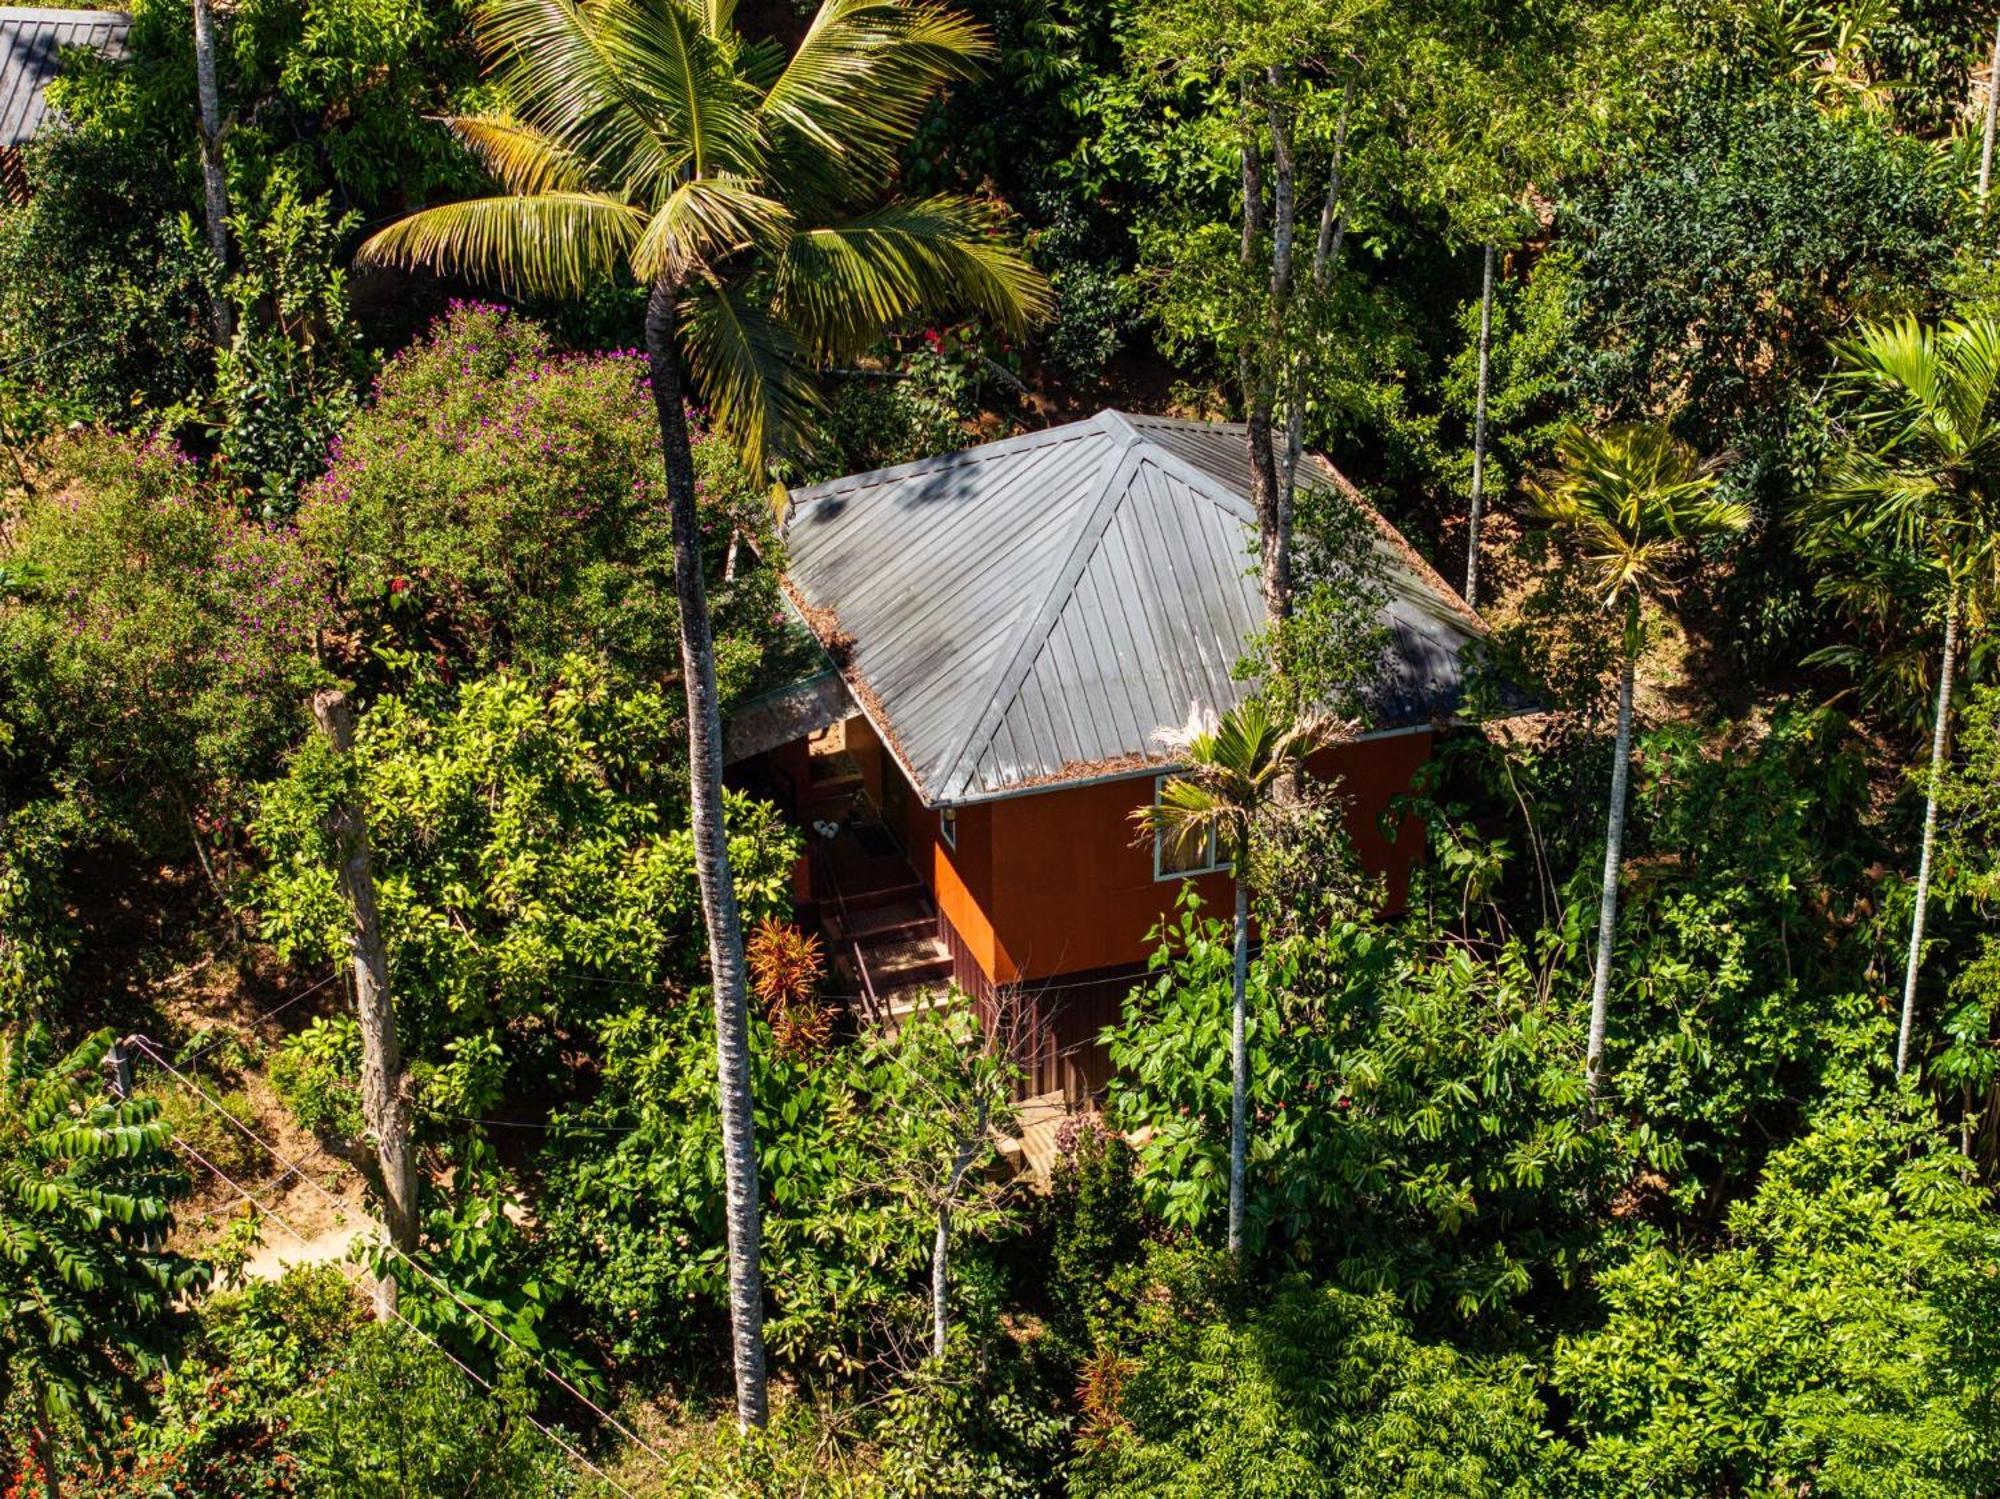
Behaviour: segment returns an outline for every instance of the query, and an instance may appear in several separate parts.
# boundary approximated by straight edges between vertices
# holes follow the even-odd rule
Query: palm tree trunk
[[[203,168],[205,225],[209,247],[220,273],[227,268],[227,199],[222,156],[222,129],[215,49],[215,30],[210,0],[193,0],[193,25],[200,126],[200,152]],[[220,282],[212,290],[212,314],[218,345],[227,345],[231,336],[231,316],[226,294]]]
[[[1933,859],[1937,816],[1937,785],[1944,768],[1953,685],[1959,621],[1959,597],[1955,586],[1948,597],[1938,696],[1935,715],[1918,878],[1907,961],[1896,1057],[1896,1072],[1899,1080],[1907,1069]]]
[[[1586,1066],[1587,1091],[1593,1103],[1599,1097],[1607,1025],[1608,1001],[1617,912],[1630,758],[1636,650],[1628,642],[1622,668],[1612,779],[1607,824],[1607,842],[1602,886]]]
[[[1995,36],[1989,64],[1989,74],[1977,191],[1977,196],[1983,221],[1989,193],[1996,132],[1996,122],[2000,122],[2000,24],[1996,24]]]
[[[345,798],[335,807],[331,821],[340,863],[340,883],[353,918],[348,938],[362,1049],[362,1107],[369,1130],[374,1134],[382,1188],[384,1225],[390,1244],[406,1255],[415,1251],[418,1229],[411,1079],[403,1065],[381,929],[364,811]],[[353,743],[353,720],[345,694],[333,689],[316,694],[311,702],[314,719],[337,755],[349,756]],[[398,1282],[387,1274],[375,1282],[374,1305],[378,1320],[392,1320],[398,1306]]]
[[[1490,242],[1484,247],[1481,309],[1477,364],[1476,406],[1472,479],[1467,538],[1467,563],[1465,599],[1468,606],[1477,608],[1478,567],[1487,435],[1491,329],[1496,246]]]
[[[1228,1252],[1234,1257],[1242,1257],[1247,1151],[1247,971],[1248,909],[1247,862],[1239,852],[1235,891],[1231,1060],[1232,1072],[1231,1121],[1228,1222]]]
[[[661,432],[668,493],[689,738],[690,812],[700,893],[708,938],[717,1041],[718,1085],[725,1169],[730,1299],[739,1426],[763,1427],[768,1415],[760,1254],[760,1189],[753,1128],[743,931],[732,880],[724,823],[721,731],[712,634],[704,584],[692,455],[674,336],[677,289],[665,280],[652,287],[644,323],[652,393]]]

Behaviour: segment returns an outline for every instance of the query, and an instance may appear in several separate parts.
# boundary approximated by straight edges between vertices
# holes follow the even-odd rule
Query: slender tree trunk
[[[1292,146],[1291,121],[1284,102],[1286,85],[1284,70],[1275,64],[1266,71],[1271,94],[1265,111],[1272,140],[1272,238],[1267,332],[1258,381],[1258,407],[1250,413],[1251,470],[1259,517],[1262,586],[1268,619],[1275,624],[1289,617],[1292,605],[1291,546],[1293,503],[1290,472],[1283,472],[1276,452],[1276,403],[1281,392],[1292,394],[1292,363],[1289,354],[1296,246],[1296,163]]]
[[[1245,330],[1238,351],[1238,369],[1245,414],[1252,495],[1259,519],[1261,560],[1260,579],[1268,616],[1276,622],[1289,612],[1289,580],[1283,570],[1289,553],[1275,545],[1278,525],[1278,483],[1273,440],[1274,391],[1270,366],[1275,351],[1261,347],[1257,332]],[[1246,286],[1255,275],[1264,227],[1264,178],[1253,95],[1247,81],[1240,88],[1240,151],[1242,219],[1239,253]]]
[[[1477,361],[1476,406],[1472,479],[1467,538],[1467,563],[1465,600],[1469,607],[1477,608],[1478,569],[1487,437],[1491,329],[1496,248],[1490,241],[1484,248],[1481,309]]]
[[[768,1416],[760,1253],[760,1189],[753,1128],[743,931],[730,869],[722,792],[722,742],[712,634],[703,575],[692,455],[674,336],[677,289],[664,280],[654,286],[648,299],[645,327],[652,392],[661,433],[669,501],[689,739],[690,810],[699,887],[708,938],[717,1042],[718,1086],[724,1152],[731,1317],[739,1426],[763,1427]]]
[[[1607,842],[1600,902],[1598,937],[1586,1062],[1586,1079],[1589,1096],[1594,1103],[1600,1093],[1617,910],[1631,747],[1634,681],[1637,650],[1628,636],[1621,678],[1612,781],[1607,822]]]
[[[945,1358],[948,1344],[948,1256],[952,1206],[985,1136],[990,1115],[987,1102],[982,1100],[977,1109],[971,1128],[960,1144],[938,1204],[932,1260],[933,1356],[940,1361]]]
[[[52,1421],[49,1413],[46,1391],[38,1379],[34,1383],[34,1420],[30,1436],[35,1459],[42,1472],[46,1499],[62,1499]]]
[[[418,1225],[411,1080],[403,1064],[388,976],[364,808],[345,797],[331,814],[331,827],[337,843],[341,886],[353,918],[348,940],[362,1047],[362,1107],[375,1141],[383,1196],[383,1217],[390,1244],[407,1255],[416,1249]],[[315,720],[336,753],[344,757],[353,751],[352,711],[344,693],[330,689],[316,694],[311,704]],[[385,1275],[376,1282],[374,1301],[378,1320],[394,1317],[398,1300],[396,1279]]]
[[[2000,121],[2000,23],[1996,23],[1995,37],[1989,63],[1989,74],[1977,192],[1983,220],[1990,187],[1996,132],[1996,123]]]
[[[1344,203],[1344,156],[1354,84],[1351,76],[1344,85],[1341,109],[1335,135],[1327,191],[1322,203],[1309,281],[1316,298],[1326,290],[1342,252],[1346,226]],[[1294,493],[1297,468],[1302,457],[1305,408],[1303,361],[1292,361],[1288,366],[1284,454],[1278,481],[1287,496]]]
[[[1247,1151],[1247,981],[1248,907],[1247,862],[1239,851],[1235,885],[1231,1059],[1232,1079],[1228,1222],[1228,1252],[1234,1257],[1242,1257]]]
[[[1907,1070],[1933,860],[1937,817],[1937,787],[1945,765],[1959,626],[1959,596],[1955,586],[1948,598],[1938,694],[1934,723],[1919,867],[1896,1054],[1896,1072],[1899,1080]]]
[[[228,260],[227,221],[228,207],[222,155],[222,126],[218,88],[214,22],[210,0],[193,0],[193,25],[200,126],[200,150],[203,171],[205,224],[209,247],[220,271],[226,271]],[[219,280],[212,293],[212,316],[218,345],[227,345],[231,336],[231,316],[226,294]]]

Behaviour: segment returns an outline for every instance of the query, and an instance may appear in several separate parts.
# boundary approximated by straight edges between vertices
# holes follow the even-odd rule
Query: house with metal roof
[[[730,732],[740,774],[793,804],[810,832],[809,898],[825,920],[845,973],[882,1020],[948,978],[979,999],[1010,987],[1036,997],[1040,1042],[1030,1091],[1082,1095],[1102,1084],[1093,1042],[1150,952],[1149,934],[1192,878],[1212,908],[1227,908],[1230,881],[1219,853],[1135,843],[1132,816],[1174,769],[1159,731],[1236,705],[1255,687],[1234,670],[1264,623],[1245,428],[1106,411],[1091,419],[791,492],[784,529],[784,586],[829,655],[830,670],[786,696],[739,712]],[[1343,497],[1363,519],[1357,544],[1372,548],[1387,647],[1363,734],[1325,752],[1313,769],[1340,782],[1356,847],[1399,901],[1419,845],[1414,827],[1388,839],[1379,818],[1428,757],[1433,730],[1457,705],[1468,645],[1484,631],[1478,617],[1330,465],[1314,457],[1301,464],[1298,485]]]
[[[15,197],[25,192],[20,153],[31,142],[47,117],[46,88],[59,72],[65,49],[86,48],[114,57],[124,56],[131,20],[125,12],[61,8],[0,6],[0,192]]]

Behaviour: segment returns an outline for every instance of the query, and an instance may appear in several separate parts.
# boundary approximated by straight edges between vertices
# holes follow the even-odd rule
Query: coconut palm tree
[[[1966,636],[1977,632],[2000,599],[2000,322],[1988,319],[1930,327],[1906,319],[1866,327],[1856,340],[1836,346],[1840,380],[1852,396],[1853,440],[1832,464],[1804,514],[1807,548],[1823,558],[1862,557],[1867,577],[1882,569],[1881,558],[1904,559],[1899,576],[1926,584],[1943,622],[1926,801],[1896,1056],[1898,1077],[1907,1069],[1936,835],[1936,782],[1946,762],[1956,663]],[[1824,590],[1838,597],[1851,575],[1829,577]]]
[[[739,1421],[765,1421],[757,1172],[751,1131],[743,939],[722,824],[720,726],[685,401],[696,393],[751,466],[807,443],[819,402],[809,372],[815,362],[854,357],[894,325],[926,309],[967,308],[1018,332],[1046,306],[1046,285],[1003,240],[1001,213],[965,197],[891,198],[901,151],[939,87],[970,74],[990,45],[979,27],[943,9],[895,0],[825,0],[793,54],[735,29],[733,0],[485,0],[477,12],[477,32],[511,112],[450,121],[505,192],[416,212],[366,242],[363,258],[488,278],[508,289],[569,296],[626,273],[647,290],[644,339],[667,476],[689,729],[691,810],[716,1012]]]
[[[1742,530],[1750,520],[1748,507],[1716,498],[1715,462],[1705,462],[1660,425],[1638,424],[1611,427],[1595,435],[1573,427],[1557,443],[1561,472],[1547,485],[1531,480],[1528,486],[1533,509],[1569,537],[1606,610],[1623,616],[1619,700],[1586,1061],[1586,1082],[1593,1101],[1600,1089],[1629,773],[1635,669],[1642,642],[1642,602],[1671,591],[1667,568],[1697,541]]]
[[[1247,982],[1251,841],[1258,826],[1297,802],[1287,788],[1294,787],[1308,757],[1335,737],[1335,725],[1311,714],[1291,715],[1260,695],[1209,722],[1197,713],[1185,728],[1161,731],[1160,741],[1185,767],[1162,786],[1156,803],[1133,812],[1134,820],[1178,855],[1211,846],[1229,856],[1234,874],[1233,1006],[1231,1040],[1232,1093],[1227,1244],[1232,1255],[1241,1254],[1247,1149]]]

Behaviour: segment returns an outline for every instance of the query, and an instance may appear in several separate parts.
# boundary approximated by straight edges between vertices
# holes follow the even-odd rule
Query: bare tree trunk
[[[1899,1079],[1906,1073],[1912,1033],[1914,1010],[1933,861],[1937,815],[1937,786],[1945,765],[1959,626],[1959,596],[1955,586],[1947,600],[1944,638],[1916,892],[1908,954],[1896,1056],[1896,1072]]]
[[[1247,1157],[1247,978],[1248,909],[1247,862],[1240,850],[1235,881],[1232,1036],[1231,1045],[1232,1086],[1228,1218],[1228,1253],[1240,1259],[1242,1253]]]
[[[1477,364],[1476,406],[1472,479],[1467,539],[1467,563],[1465,599],[1468,606],[1477,608],[1478,567],[1487,438],[1491,330],[1496,246],[1488,241],[1483,253],[1483,278]]]
[[[1343,249],[1346,224],[1343,201],[1345,149],[1354,84],[1351,76],[1345,85],[1333,149],[1327,192],[1322,203],[1311,269],[1311,286],[1316,297],[1325,291]],[[1305,408],[1303,362],[1288,364],[1284,453],[1278,481],[1285,495],[1294,495],[1297,469],[1302,457]]]
[[[977,1108],[971,1129],[962,1141],[948,1176],[945,1189],[938,1203],[932,1262],[933,1356],[940,1361],[946,1356],[948,1341],[948,1256],[952,1206],[986,1133],[989,1116],[988,1102],[982,1099]]]
[[[46,1499],[62,1499],[52,1423],[48,1407],[46,1391],[39,1380],[34,1380],[34,1417],[30,1437],[35,1459],[42,1472]]]
[[[692,456],[674,336],[676,287],[662,280],[650,291],[645,326],[652,391],[661,433],[669,500],[689,742],[690,811],[699,888],[707,931],[717,1039],[718,1089],[724,1151],[730,1298],[739,1426],[762,1427],[768,1418],[760,1254],[760,1189],[753,1128],[743,929],[732,880],[724,820],[721,731],[712,632],[703,575]]]
[[[341,886],[354,919],[348,940],[362,1047],[362,1104],[367,1126],[374,1135],[383,1196],[383,1217],[390,1244],[407,1255],[416,1248],[418,1226],[411,1081],[402,1061],[379,918],[365,811],[355,800],[344,797],[331,814],[331,829],[337,841]],[[311,705],[315,720],[336,753],[344,757],[353,751],[352,711],[344,693],[328,690],[315,694]],[[383,1276],[376,1282],[374,1301],[377,1318],[386,1321],[396,1314],[398,1295],[394,1276]]]
[[[228,209],[222,154],[222,128],[215,47],[215,30],[210,0],[193,0],[193,25],[200,126],[200,149],[203,170],[205,224],[209,247],[220,271],[226,271],[228,260],[227,221]],[[227,345],[231,336],[231,315],[225,291],[219,280],[212,293],[212,316],[218,345]]]
[[[1989,63],[1989,74],[1977,192],[1983,221],[1989,193],[1996,132],[1996,122],[2000,120],[2000,24],[1996,24],[1995,37]]]
[[[1291,121],[1284,102],[1284,69],[1273,64],[1266,73],[1271,92],[1265,111],[1272,139],[1272,239],[1267,333],[1258,380],[1257,402],[1248,418],[1252,478],[1259,516],[1262,586],[1268,619],[1277,624],[1290,616],[1292,604],[1291,547],[1293,504],[1290,473],[1282,473],[1274,450],[1276,405],[1282,387],[1288,393],[1292,384],[1289,348],[1296,244],[1296,165],[1291,136]]]
[[[1601,892],[1598,937],[1586,1062],[1587,1094],[1594,1104],[1600,1093],[1621,868],[1631,745],[1636,648],[1628,639],[1621,678],[1610,801],[1607,819],[1607,843]]]

